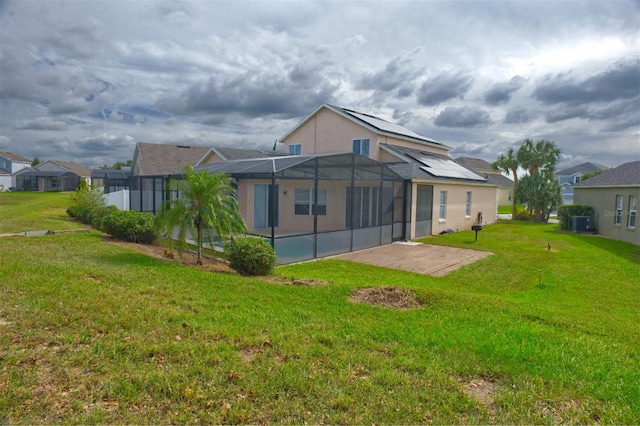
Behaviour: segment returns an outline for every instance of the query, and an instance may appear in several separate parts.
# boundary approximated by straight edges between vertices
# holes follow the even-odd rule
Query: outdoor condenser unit
[[[591,229],[589,228],[590,222],[590,217],[588,216],[573,216],[572,219],[572,230],[575,232],[587,232]]]

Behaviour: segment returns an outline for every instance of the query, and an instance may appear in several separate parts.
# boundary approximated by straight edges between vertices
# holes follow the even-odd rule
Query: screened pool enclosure
[[[407,188],[402,178],[383,164],[353,153],[306,156],[290,156],[219,162],[198,166],[195,171],[224,172],[235,179],[240,210],[250,234],[267,239],[274,247],[280,264],[284,264],[313,259],[391,243],[405,238],[408,219],[406,200]],[[180,179],[179,175],[159,177],[135,176],[131,183],[131,209],[157,212],[163,201],[180,194],[171,194],[166,190],[168,179]]]

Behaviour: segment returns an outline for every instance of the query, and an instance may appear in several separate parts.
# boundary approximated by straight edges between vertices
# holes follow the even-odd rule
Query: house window
[[[615,225],[621,225],[622,221],[623,210],[623,196],[621,195],[616,195],[616,208],[614,222]]]
[[[269,184],[255,184],[254,187],[253,224],[253,229],[262,229],[279,226],[279,212],[278,207],[279,203],[278,199],[279,191],[279,186],[275,184],[275,188]],[[273,209],[271,204],[271,200],[273,200]]]
[[[512,201],[512,191],[508,191],[508,201]]]
[[[327,208],[327,189],[319,189],[318,192],[317,209],[314,209],[314,190],[310,188],[305,188],[299,189],[295,189],[294,212],[295,216],[309,216],[314,215],[317,211],[317,215],[322,216],[326,216]]]
[[[346,227],[355,229],[375,226],[379,225],[378,214],[379,210],[378,187],[348,187],[347,189],[346,212]]]
[[[288,151],[289,155],[301,155],[301,144],[292,144],[288,146]]]
[[[368,138],[366,139],[353,139],[353,152],[361,155],[367,157],[369,156],[369,140]]]
[[[439,218],[441,220],[445,220],[446,218],[446,207],[447,195],[447,191],[441,191],[440,194]]]
[[[471,204],[472,194],[469,190],[467,193],[466,191],[466,198],[465,211],[465,215],[466,217],[470,217],[471,215]]]
[[[629,197],[629,211],[628,222],[627,226],[631,228],[635,228],[636,222],[636,218],[638,213],[637,210],[637,201],[635,196],[631,195]]]

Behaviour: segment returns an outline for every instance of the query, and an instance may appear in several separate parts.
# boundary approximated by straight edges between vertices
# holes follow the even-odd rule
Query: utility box
[[[572,216],[572,231],[577,232],[588,232],[590,229],[590,217],[588,216]]]

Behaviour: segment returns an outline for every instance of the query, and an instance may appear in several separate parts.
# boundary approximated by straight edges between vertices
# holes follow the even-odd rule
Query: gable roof
[[[435,146],[439,148],[450,149],[452,148],[432,139],[419,134],[399,125],[371,115],[340,107],[327,104],[323,104],[314,111],[298,124],[278,140],[281,142],[285,139],[323,109],[327,109],[377,134],[408,140],[426,145]]]
[[[582,174],[590,173],[602,170],[607,170],[609,167],[597,163],[588,162],[578,165],[556,172],[556,176],[568,176],[576,174],[584,175]]]
[[[477,174],[486,178],[487,182],[498,186],[502,188],[514,188],[514,182],[508,177],[502,175],[500,171],[497,171],[492,168],[490,163],[482,159],[467,157],[457,157],[454,161],[458,164],[472,171]]]
[[[381,148],[403,161],[396,163],[384,163],[405,179],[416,180],[441,181],[463,181],[477,183],[488,183],[487,179],[458,164],[451,158],[447,156],[430,152],[389,144],[380,144]]]
[[[71,162],[53,160],[49,160],[49,162],[53,163],[81,177],[91,177],[91,170],[84,166]],[[38,169],[38,165],[34,168]]]
[[[12,161],[21,162],[26,162],[30,163],[34,160],[32,160],[26,157],[20,155],[5,151],[0,151],[0,156],[1,156]]]
[[[573,188],[580,187],[584,188],[591,187],[629,186],[640,186],[640,161],[631,162],[625,163],[615,168],[606,171],[600,174],[575,184]]]
[[[194,146],[148,143],[139,142],[136,146],[133,162],[133,168],[137,167],[137,175],[165,175],[181,171],[185,166],[190,165],[196,166],[204,156],[208,153],[211,148],[207,146]]]

